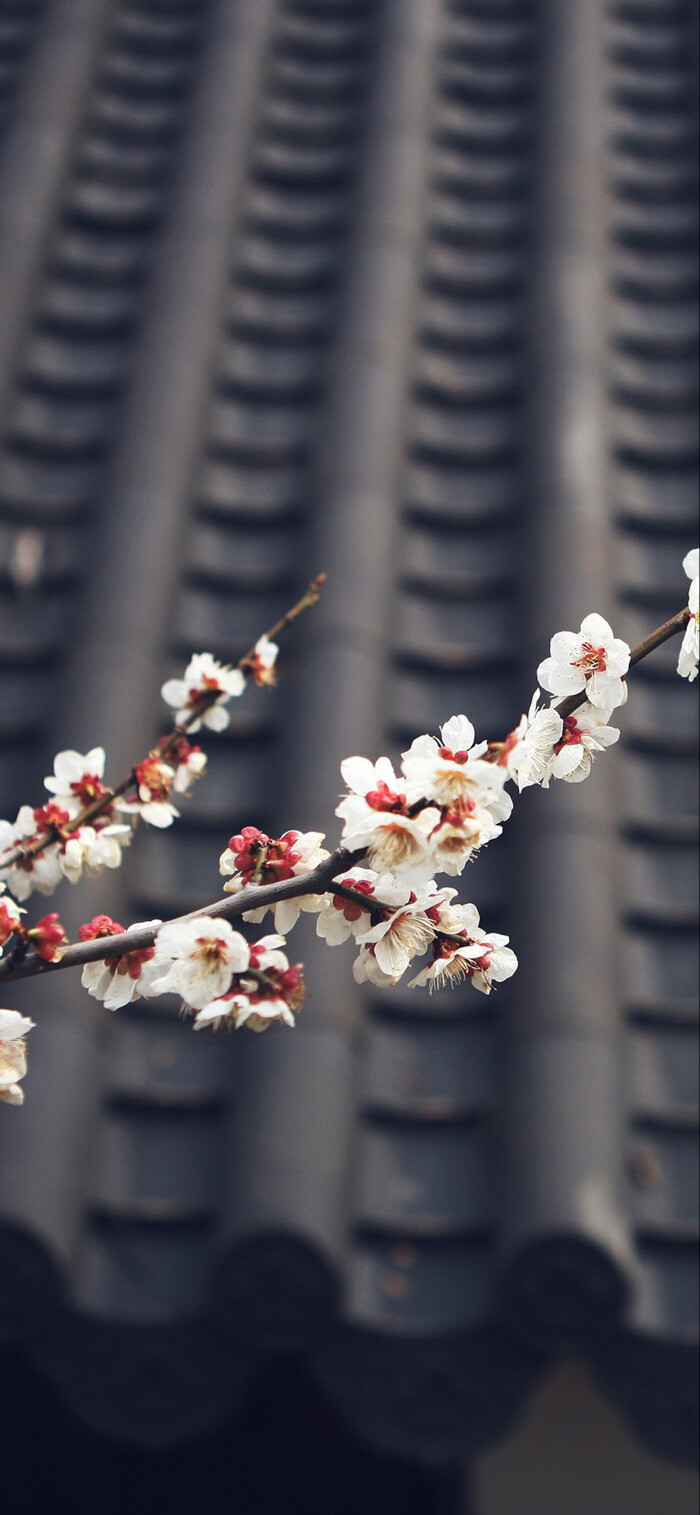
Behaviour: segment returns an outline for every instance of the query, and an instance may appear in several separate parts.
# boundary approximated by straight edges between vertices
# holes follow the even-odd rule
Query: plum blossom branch
[[[386,759],[373,766],[364,759],[351,759],[351,764],[366,764],[368,772],[348,800],[342,802],[338,812],[346,817],[346,834],[350,840],[304,872],[267,883],[257,881],[269,865],[267,844],[253,854],[250,869],[239,878],[235,893],[166,924],[177,927],[204,916],[231,921],[255,912],[256,916],[284,902],[326,894],[331,885],[331,894],[344,898],[371,916],[388,916],[406,908],[368,895],[344,883],[333,883],[348,869],[372,855],[373,839],[363,815],[378,812],[406,837],[413,827],[422,846],[426,835],[409,816],[427,802],[418,798],[408,807],[405,796],[395,795],[389,785],[397,781]],[[162,921],[142,923],[118,934],[104,935],[57,949],[50,960],[20,940],[0,963],[0,982],[7,982],[149,951],[163,927]],[[437,830],[446,832],[434,847],[444,872],[461,872],[465,857],[501,829],[496,823],[507,816],[501,791],[486,789],[487,831],[479,837],[470,836],[467,845],[461,840],[460,865],[452,867],[449,845],[451,806],[459,807],[463,769],[469,755],[473,772],[486,753],[488,760],[507,744],[496,743],[473,746],[473,731],[464,717],[456,717],[443,730],[465,745],[465,750],[438,749],[443,760],[439,784],[447,787],[438,800],[443,803],[443,817]],[[629,653],[629,666],[634,666],[665,642],[686,629],[691,613],[686,608],[647,636]],[[406,789],[421,783],[427,765],[433,762],[432,751],[420,747],[405,756]],[[587,701],[587,689],[570,694],[553,708],[558,719],[567,719]],[[449,931],[436,920],[433,935],[446,944],[463,943],[463,933]],[[302,601],[284,619],[285,625],[318,596],[319,582],[315,581]],[[453,830],[464,830],[464,820],[457,810]],[[432,799],[422,815],[439,815]],[[288,838],[299,838],[299,833],[287,833]],[[299,842],[285,842],[287,850]],[[273,850],[282,848],[280,843],[274,843]],[[434,742],[430,737],[417,742]],[[368,786],[377,783],[377,791]]]
[[[306,895],[324,894],[335,876],[358,860],[361,854],[353,854],[341,846],[314,870],[302,876],[283,879],[273,884],[250,885],[232,897],[217,900],[165,924],[178,925],[202,917],[211,917],[230,921],[244,916],[247,912]],[[50,962],[32,951],[20,958],[11,954],[0,961],[0,983],[42,975],[47,972],[79,967],[111,957],[117,957],[151,948],[164,923],[160,919],[134,926],[120,934],[101,937],[69,945],[59,957]]]
[[[101,781],[105,755],[100,748],[88,755],[96,772],[81,776],[87,783],[70,786],[85,800],[74,815],[53,801],[40,811],[40,825],[36,835],[30,835],[0,857],[3,873],[17,864],[21,867],[41,857],[48,847],[58,844],[65,848],[81,831],[106,814],[111,818],[113,806],[132,790],[147,796],[146,800],[130,806],[116,804],[117,810],[145,811],[148,820],[148,801],[152,812],[159,805],[162,816],[151,815],[155,825],[167,825],[178,812],[167,802],[175,772],[167,764],[172,758],[195,778],[204,766],[192,763],[192,752],[186,739],[228,695],[243,692],[245,674],[250,674],[259,685],[275,683],[276,641],[304,612],[318,601],[326,576],[320,573],[309,585],[300,599],[239,660],[234,670],[224,669],[205,653],[192,660],[203,665],[200,684],[178,716],[171,732],[116,785],[108,787]],[[60,780],[53,779],[47,786],[62,795]],[[103,862],[101,866],[116,866],[121,856],[117,846],[116,861]],[[60,877],[59,872],[43,892],[50,892]],[[35,829],[30,819],[27,824],[30,833]],[[82,871],[78,860],[75,877]],[[64,868],[67,877],[71,877],[70,869]],[[182,784],[173,786],[185,792]],[[37,811],[29,815],[36,821]]]

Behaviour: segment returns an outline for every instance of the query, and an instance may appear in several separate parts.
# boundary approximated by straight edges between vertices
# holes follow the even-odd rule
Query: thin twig
[[[167,923],[178,924],[203,916],[234,920],[251,910],[308,894],[325,893],[334,876],[359,860],[364,853],[351,853],[341,846],[314,870],[303,876],[282,880],[270,885],[252,885],[232,896],[227,896]],[[13,962],[11,956],[0,960],[0,982],[7,982],[77,967],[109,957],[121,957],[126,953],[150,948],[163,922],[153,921],[129,929],[123,933],[73,944],[66,948],[58,961],[48,963],[32,950],[19,962]]]

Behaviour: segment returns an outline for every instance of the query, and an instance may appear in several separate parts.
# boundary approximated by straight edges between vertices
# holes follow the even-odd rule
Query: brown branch
[[[0,859],[0,868],[10,867],[13,863],[36,858],[50,846],[63,843],[81,827],[90,823],[111,808],[115,800],[127,793],[137,781],[137,769],[141,764],[136,763],[125,778],[89,804],[65,827],[53,826],[33,842],[18,846],[8,855]],[[196,702],[187,718],[174,726],[172,732],[156,748],[158,759],[165,760],[172,754],[181,738],[186,736],[191,727],[219,700],[219,692],[215,690],[204,694]],[[268,641],[274,641],[307,609],[318,601],[326,575],[321,573],[311,583],[300,600],[264,635]],[[235,665],[244,673],[249,669],[255,657],[255,643]]]
[[[315,869],[303,876],[282,880],[270,885],[252,885],[236,894],[214,902],[167,923],[176,925],[204,915],[234,921],[248,911],[304,895],[325,893],[334,876],[360,860],[364,852],[351,853],[341,846]],[[58,961],[48,962],[31,951],[20,961],[10,956],[0,960],[0,983],[42,975],[102,960],[107,957],[120,957],[129,952],[151,948],[163,921],[153,921],[141,926],[132,927],[123,933],[73,944],[66,949]]]
[[[352,852],[340,847],[309,874],[268,885],[256,884],[176,919],[176,924],[202,916],[236,920],[248,911],[289,899],[328,892],[333,880],[348,868],[362,861],[366,854],[364,850]],[[0,961],[0,983],[42,975],[124,954],[153,946],[158,931],[163,923],[159,921],[132,928],[123,933],[70,945],[57,962],[47,962],[33,951],[20,958],[16,949]],[[689,618],[687,608],[656,629],[632,649],[631,666],[635,665],[670,638],[684,630]],[[341,884],[333,887],[333,892],[350,899],[368,911],[393,908],[375,900],[373,906],[368,897]],[[568,715],[586,701],[585,692],[568,698],[555,707],[562,716]],[[435,933],[457,943],[463,940],[448,933]]]

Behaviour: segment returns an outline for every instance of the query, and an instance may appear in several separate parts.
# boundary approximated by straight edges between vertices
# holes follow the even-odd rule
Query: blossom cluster
[[[281,935],[271,935],[251,944],[224,919],[201,916],[180,921],[140,923],[155,928],[154,946],[112,954],[83,968],[82,983],[91,995],[113,1011],[138,998],[174,993],[180,996],[185,1010],[195,1012],[195,1028],[224,1023],[261,1032],[277,1019],[291,1026],[305,996],[301,964],[291,965],[282,949],[286,943]],[[87,941],[124,934],[124,926],[102,914],[80,928],[80,940]]]
[[[631,653],[628,644],[616,637],[607,621],[596,613],[584,618],[578,633],[560,632],[552,638],[549,656],[538,667],[538,682],[553,697],[549,704],[541,704],[541,688],[535,691],[529,710],[503,744],[498,759],[521,791],[533,784],[548,788],[552,778],[578,784],[588,776],[595,758],[618,740],[620,733],[610,722],[614,709],[626,703],[628,692],[626,681]],[[557,708],[557,702],[570,696],[582,697],[574,712],[563,716]]]
[[[489,993],[493,983],[511,976],[518,964],[505,936],[487,935],[480,928],[476,906],[452,906],[457,890],[438,887],[433,878],[413,887],[394,872],[354,866],[333,880],[328,889],[244,912],[244,920],[259,922],[271,908],[277,930],[291,930],[302,909],[316,914],[316,933],[332,947],[353,939],[359,950],[352,970],[357,983],[368,981],[379,987],[392,987],[403,978],[414,958],[431,952],[431,962],[413,982],[434,987],[452,978],[469,977],[480,991]],[[329,854],[322,846],[324,834],[289,832],[279,839],[271,839],[252,826],[232,838],[220,861],[220,872],[229,878],[225,892],[238,893],[252,883],[266,884],[309,875]],[[376,767],[386,774],[388,760],[380,759]],[[415,858],[409,871],[416,872]]]
[[[93,962],[83,953],[82,983],[92,996],[114,1011],[139,998],[176,993],[198,1029],[223,1025],[263,1032],[275,1021],[292,1027],[306,996],[302,967],[286,957],[286,938],[304,912],[315,915],[317,935],[331,947],[353,942],[355,981],[384,988],[398,984],[421,958],[408,986],[434,989],[466,980],[485,995],[514,974],[518,962],[506,936],[484,929],[476,905],[458,901],[456,888],[439,886],[437,876],[459,877],[485,846],[499,838],[514,806],[507,784],[548,788],[553,778],[576,784],[588,777],[594,760],[620,738],[612,713],[626,702],[631,649],[599,614],[590,614],[577,632],[558,631],[538,669],[538,683],[527,714],[502,742],[479,741],[467,715],[453,715],[435,735],[421,734],[401,756],[398,771],[388,757],[350,756],[340,764],[345,790],[336,808],[347,865],[335,876],[324,833],[289,830],[273,838],[252,824],[231,837],[218,863],[227,895],[246,895],[237,908],[247,923],[258,924],[272,911],[274,932],[251,944],[224,916],[208,914],[134,926],[132,944],[118,943],[126,928],[106,915],[97,915],[78,931],[81,943],[107,943]],[[176,802],[206,770],[206,756],[189,738],[203,727],[220,732],[229,724],[228,702],[242,693],[248,674],[260,685],[274,684],[278,647],[264,636],[236,668],[225,667],[207,652],[192,657],[182,679],[169,679],[161,694],[175,714],[175,725],[114,791],[105,786],[105,751],[60,752],[45,785],[49,798],[41,807],[22,806],[15,822],[0,821],[0,948],[21,957],[30,948],[48,963],[57,963],[67,947],[67,937],[56,912],[27,928],[21,903],[34,891],[48,896],[60,882],[118,867],[139,819],[162,830],[179,817]],[[677,672],[692,681],[697,677],[700,633],[698,553],[695,549],[683,562],[691,583],[687,612],[653,634],[634,652],[637,659],[685,624]],[[0,1010],[0,1100],[20,1104],[26,1063],[25,1035],[33,1023],[10,1010]],[[255,891],[273,885],[273,897],[259,906]]]
[[[203,776],[207,762],[206,754],[188,738],[203,726],[219,732],[229,724],[228,701],[244,690],[247,676],[241,667],[229,668],[207,653],[193,655],[182,679],[169,679],[162,688],[163,701],[176,711],[176,726],[133,770],[127,782],[113,793],[104,782],[106,755],[102,746],[83,754],[73,750],[62,751],[55,757],[53,774],[44,780],[50,799],[40,807],[22,806],[14,823],[0,819],[0,882],[20,902],[35,892],[50,896],[64,877],[71,883],[121,866],[123,848],[129,845],[137,819],[161,829],[170,826],[180,814],[172,798],[188,796],[193,781]],[[278,645],[262,636],[243,665],[259,685],[274,682]],[[0,951],[6,921],[0,909]]]

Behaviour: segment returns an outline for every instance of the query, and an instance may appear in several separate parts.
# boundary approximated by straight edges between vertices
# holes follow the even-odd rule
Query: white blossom
[[[374,818],[379,814],[397,814],[407,816],[408,802],[404,787],[398,778],[389,759],[381,756],[374,764],[362,756],[352,756],[341,762],[341,775],[350,793],[341,799],[335,812],[344,822],[342,839],[349,847],[353,845],[352,839],[374,823]]]
[[[3,858],[37,837],[36,813],[30,805],[21,806],[15,823],[0,820],[0,880],[4,881],[9,891],[20,901],[27,900],[34,890],[44,895],[51,895],[61,880],[61,872],[56,845],[50,846],[34,857],[29,857],[3,865]]]
[[[21,916],[26,913],[5,891],[5,884],[0,880],[0,957],[5,945],[14,932],[21,921]]]
[[[368,861],[377,873],[390,874],[410,885],[422,884],[432,875],[435,865],[430,843],[430,834],[440,816],[436,809],[427,809],[414,818],[398,815],[376,815],[360,834],[355,834],[353,841],[346,844],[352,848],[362,847],[367,851]]]
[[[408,801],[412,803],[419,799],[428,799],[441,806],[450,806],[471,795],[475,783],[473,765],[487,751],[488,745],[485,741],[474,748],[475,732],[472,723],[463,715],[452,716],[441,728],[441,741],[427,734],[416,737],[409,750],[402,754],[402,767]]]
[[[461,803],[448,810],[444,810],[437,820],[430,834],[429,841],[433,872],[442,872],[454,877],[462,873],[466,864],[485,845],[502,834],[502,827],[497,824],[486,805],[472,802],[468,804]]]
[[[425,913],[424,902],[419,896],[395,909],[386,917],[357,937],[360,953],[353,966],[353,975],[358,984],[368,980],[379,986],[387,986],[397,983],[403,976],[414,957],[422,955],[435,937],[435,926]]]
[[[54,760],[54,775],[44,779],[45,786],[72,818],[79,814],[84,808],[105,795],[106,791],[103,781],[106,757],[103,747],[96,747],[83,755],[73,750],[66,750],[57,754]]]
[[[677,670],[680,675],[692,682],[697,678],[700,653],[700,550],[696,548],[687,554],[683,562],[684,571],[691,580],[688,604],[690,619],[687,624],[678,660]]]
[[[172,786],[174,791],[179,794],[186,795],[190,792],[191,783],[204,775],[207,765],[207,755],[199,747],[189,748],[186,754],[177,763]]]
[[[509,770],[520,791],[533,785],[548,787],[556,745],[561,741],[564,727],[562,718],[553,706],[540,708],[538,703],[541,692],[537,689],[533,696],[527,716],[523,716],[519,725],[511,736],[515,739],[509,750],[507,761]]]
[[[460,922],[460,929],[465,935],[465,945],[456,945],[444,940],[436,943],[433,961],[412,980],[409,987],[428,986],[431,992],[445,984],[454,984],[467,977],[476,989],[485,994],[490,993],[493,984],[505,981],[514,974],[518,966],[516,956],[508,944],[510,938],[498,933],[487,933],[480,927],[478,910],[472,903],[450,908]]]
[[[429,833],[440,815],[435,808],[422,811],[414,817],[409,814],[407,797],[388,758],[381,756],[374,765],[365,757],[356,756],[343,760],[341,773],[350,792],[336,807],[336,814],[344,820],[342,840],[348,850],[366,850],[371,868],[378,873],[390,873],[411,884],[426,882],[433,870],[428,841]]]
[[[152,981],[157,972],[154,948],[144,948],[113,956],[85,965],[82,972],[81,982],[91,995],[103,1003],[108,1010],[116,1010],[133,1001],[152,992]],[[79,935],[81,942],[122,933],[125,929],[118,923],[103,915],[80,928]],[[162,923],[158,921],[134,923],[133,930],[145,927],[159,927]]]
[[[58,850],[58,860],[61,873],[73,884],[77,883],[84,874],[89,877],[95,877],[105,869],[116,869],[121,865],[122,849],[131,839],[131,826],[115,824],[99,828],[87,825],[78,828]]]
[[[138,799],[131,801],[119,799],[115,807],[124,814],[133,814],[159,829],[167,829],[179,816],[179,812],[169,798],[176,776],[176,771],[154,752],[135,768]]]
[[[188,721],[188,730],[193,734],[203,725],[214,731],[222,731],[228,726],[229,716],[224,707],[230,698],[241,695],[245,687],[245,677],[241,670],[221,664],[208,652],[193,655],[182,679],[169,679],[162,687],[161,691],[164,702],[176,710],[176,721],[179,726]],[[202,696],[218,691],[217,700],[198,718],[189,724],[189,719]]]
[[[630,665],[630,648],[625,642],[615,636],[607,621],[597,613],[584,618],[579,633],[560,632],[553,637],[550,646],[550,656],[541,663],[538,670],[538,680],[542,687],[559,698],[585,691],[588,699],[593,705],[609,711],[624,703],[626,698],[624,679]]]
[[[258,686],[274,685],[276,681],[275,667],[279,652],[279,647],[264,634],[256,643],[252,657],[245,662],[246,671],[250,672]]]
[[[562,736],[555,746],[548,773],[554,777],[569,782],[581,782],[589,775],[593,762],[597,756],[618,741],[620,734],[618,729],[608,725],[609,713],[598,709],[586,701],[576,712],[564,719]],[[548,788],[549,776],[543,785]]]
[[[24,1093],[20,1086],[20,1082],[26,1074],[27,1069],[25,1036],[33,1027],[34,1023],[29,1019],[12,1010],[0,1009],[0,1101],[20,1106],[24,1100]]]
[[[226,995],[217,997],[201,1009],[195,1019],[195,1030],[227,1023],[238,1029],[243,1027],[256,1032],[263,1032],[276,1020],[293,1027],[295,1023],[295,1012],[301,1008],[305,994],[301,964],[290,966],[287,956],[279,949],[285,945],[283,936],[277,934],[262,938],[250,947],[250,961],[247,973],[239,974],[234,985]]]
[[[227,992],[234,974],[241,973],[249,966],[250,953],[247,941],[224,919],[204,916],[165,924],[157,934],[155,945],[154,976],[149,991],[151,995],[178,993],[193,1009],[200,1009]]]

